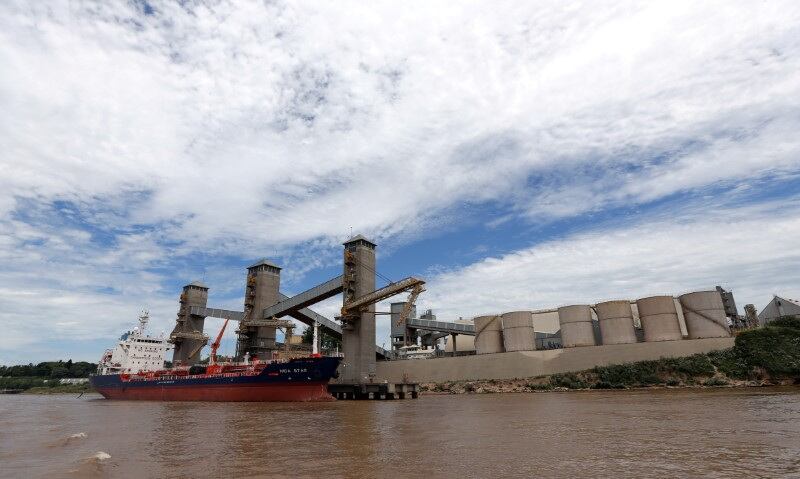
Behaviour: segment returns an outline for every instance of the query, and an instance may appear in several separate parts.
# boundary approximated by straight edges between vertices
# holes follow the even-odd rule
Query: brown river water
[[[800,477],[800,388],[785,388],[560,392],[445,396],[424,396],[417,400],[310,403],[175,403],[106,401],[95,395],[56,395],[50,396],[0,395],[0,477],[120,477],[124,478],[271,477],[612,477],[660,478],[677,477]]]

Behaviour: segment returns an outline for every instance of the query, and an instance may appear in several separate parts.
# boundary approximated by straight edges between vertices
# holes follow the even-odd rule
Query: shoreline
[[[692,384],[670,385],[662,384],[643,386],[630,386],[606,388],[591,387],[575,388],[560,386],[542,387],[541,383],[530,384],[528,380],[495,380],[457,381],[445,383],[426,383],[420,384],[421,390],[419,395],[432,396],[491,394],[523,394],[557,392],[618,391],[700,390],[717,389],[781,388],[800,387],[800,383],[795,379],[752,381],[733,381],[722,384]],[[539,380],[543,378],[531,378],[531,380]]]
[[[421,384],[420,396],[444,396],[490,394],[528,394],[543,393],[584,392],[600,391],[604,392],[617,391],[621,392],[642,391],[662,391],[666,390],[679,391],[721,389],[792,388],[800,389],[800,384],[793,380],[785,380],[776,382],[768,381],[742,381],[721,385],[705,385],[701,384],[670,386],[665,385],[637,386],[617,388],[571,388],[563,387],[541,388],[532,388],[517,384],[522,380],[497,381],[493,384],[482,384],[491,382],[487,381],[461,381],[452,383],[443,388],[436,383],[427,383]],[[27,395],[46,396],[84,394],[91,394],[100,395],[95,390],[71,391],[62,391],[25,391],[7,395]]]
[[[16,394],[29,395],[42,395],[67,394],[97,392],[87,384],[85,385],[81,384],[79,385],[68,385],[32,387]]]
[[[472,380],[466,379],[438,382],[428,382],[420,384],[421,394],[438,393],[455,394],[585,390],[644,389],[660,388],[667,389],[682,389],[723,387],[736,388],[800,385],[800,318],[780,318],[761,328],[741,332],[736,337],[732,348],[673,358],[664,358],[597,367],[581,371],[525,378]]]

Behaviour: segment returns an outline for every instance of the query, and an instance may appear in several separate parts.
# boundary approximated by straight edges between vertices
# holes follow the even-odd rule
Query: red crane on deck
[[[221,370],[221,366],[217,366],[217,351],[220,346],[223,335],[229,321],[229,319],[225,319],[225,321],[221,329],[214,342],[211,344],[210,349],[211,349],[209,361],[209,368],[206,369],[208,373],[219,372],[218,370]],[[210,368],[213,371],[208,371]]]

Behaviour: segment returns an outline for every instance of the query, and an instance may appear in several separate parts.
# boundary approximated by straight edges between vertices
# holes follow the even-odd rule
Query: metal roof
[[[281,267],[271,262],[265,258],[262,258],[262,259],[255,263],[249,266],[248,265],[248,269],[253,268],[259,266],[265,265],[279,269],[281,269]]]
[[[800,306],[800,301],[794,299],[777,296],[774,297],[785,302],[787,302],[793,304],[797,306]]]
[[[193,286],[208,289],[208,286],[203,283],[203,282],[199,280],[195,280],[188,284],[187,286]]]
[[[343,243],[344,245],[355,242],[359,241],[363,241],[368,243],[374,246],[376,246],[376,244],[363,236],[363,235],[359,234],[349,239]]]

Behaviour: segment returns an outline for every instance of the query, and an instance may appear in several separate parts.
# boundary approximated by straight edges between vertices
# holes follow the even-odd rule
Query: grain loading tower
[[[179,299],[179,309],[175,326],[170,335],[169,342],[174,343],[173,364],[192,364],[199,359],[202,347],[207,343],[208,339],[203,333],[205,317],[190,314],[191,307],[206,307],[208,298],[208,287],[199,280],[184,286]]]

